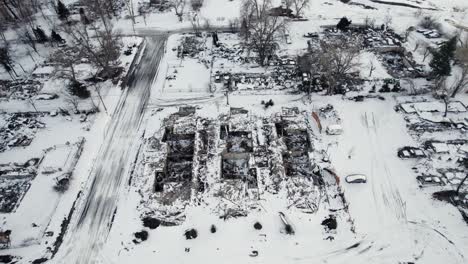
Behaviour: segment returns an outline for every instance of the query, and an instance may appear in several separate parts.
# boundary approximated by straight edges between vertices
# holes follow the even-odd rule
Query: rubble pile
[[[34,113],[14,113],[16,114],[7,115],[5,125],[0,128],[0,153],[14,147],[22,147],[30,145],[35,136],[37,129],[44,128],[45,124],[37,120],[36,117],[40,114]]]
[[[424,151],[424,155],[419,155],[415,157],[420,159],[414,169],[418,174],[417,179],[421,185],[431,185],[450,186],[457,187],[466,175],[466,168],[465,163],[468,158],[468,141],[465,139],[461,139],[457,140],[451,140],[443,141],[429,140],[423,143],[423,148],[419,151]],[[468,188],[468,182],[464,184]]]
[[[231,91],[260,90],[268,89],[271,90],[296,89],[301,84],[302,80],[300,76],[294,59],[286,57],[282,58],[278,57],[270,60],[270,69],[264,73],[257,73],[245,72],[233,73],[217,71],[214,73],[213,80],[215,84],[222,84],[223,87]]]
[[[311,148],[309,136],[307,130],[298,128],[292,123],[283,120],[280,122],[275,124],[277,135],[282,139],[285,149],[282,155],[285,173],[288,177],[296,177],[300,176],[305,177],[312,177],[312,170],[311,163],[308,156],[308,152],[312,150]]]
[[[396,78],[407,78],[405,77],[415,78],[424,77],[425,75],[422,66],[417,64],[412,57],[411,52],[407,52],[403,50],[392,50],[388,51],[384,51],[378,56],[382,63],[386,68],[390,75]]]
[[[182,38],[180,45],[177,48],[177,57],[181,58],[185,57],[196,58],[201,51],[205,50],[206,46],[205,44],[204,46],[202,39],[194,35],[187,35]]]
[[[401,47],[401,42],[402,44],[403,39],[400,35],[396,34],[393,30],[389,29],[384,31],[382,30],[377,30],[368,28],[363,31],[363,43],[364,47],[369,48],[375,48],[378,52],[379,48],[392,48]]]
[[[220,137],[221,145],[226,147],[222,151],[221,168],[221,172],[223,179],[234,180],[240,180],[248,184],[249,187],[253,188],[257,187],[257,176],[255,168],[251,168],[250,161],[251,155],[254,151],[254,144],[252,128],[253,124],[248,120],[249,116],[248,112],[240,108],[231,108],[229,116],[225,117],[224,122],[220,127]]]
[[[24,196],[29,189],[31,182],[37,174],[37,169],[41,159],[35,158],[29,160],[24,163],[18,164],[20,163],[0,164],[0,213],[9,213],[14,211],[18,206]]]
[[[29,79],[18,79],[16,80],[0,80],[0,99],[22,100],[26,100],[38,94],[38,93],[42,88],[43,84],[37,80]]]
[[[170,1],[166,0],[151,0],[148,2],[138,2],[137,6],[139,14],[152,13],[156,13],[158,12],[163,13],[171,11],[173,7],[173,6]]]
[[[397,154],[400,158],[413,158],[417,160],[417,164],[413,168],[416,178],[421,188],[433,186],[439,188],[434,194],[435,199],[445,200],[456,206],[468,222],[468,181],[462,181],[467,177],[468,161],[468,141],[466,138],[466,132],[468,128],[468,124],[466,116],[467,109],[460,101],[451,101],[446,104],[440,101],[429,101],[422,97],[423,100],[418,102],[413,101],[399,104],[395,109],[402,113],[406,122],[409,133],[415,140],[420,142],[420,147],[402,147]],[[460,192],[455,192],[458,188]],[[447,110],[447,117],[445,113]]]
[[[357,43],[364,48],[374,49],[377,51],[392,49],[398,50],[404,40],[401,36],[391,29],[383,30],[380,28],[372,28],[368,26],[362,25],[351,26],[347,32],[337,30],[335,26],[331,28],[325,27],[324,31],[323,40],[328,41],[335,41],[340,38],[344,39],[348,42]],[[317,38],[310,39],[311,43],[318,41]]]
[[[230,46],[224,43],[220,43],[218,47],[214,47],[211,51],[211,55],[217,58],[225,59],[226,60],[231,62],[243,64],[244,63],[248,63],[254,60],[244,55],[244,48],[240,45],[238,44]]]
[[[163,170],[156,173],[155,190],[159,191],[163,191],[164,183],[173,182],[188,182],[192,180],[193,161],[195,150],[195,131],[188,131],[186,126],[184,126],[184,122],[178,122],[181,112],[170,121],[174,121],[173,126],[166,127],[162,142],[167,144],[167,153],[165,166]],[[183,113],[189,115],[191,113]],[[192,130],[195,127],[191,126]]]
[[[216,118],[203,117],[193,108],[189,109],[181,108],[177,112],[164,119],[162,125],[163,129],[148,140],[143,157],[143,176],[137,178],[133,184],[137,185],[142,197],[140,208],[142,215],[157,218],[163,223],[181,224],[185,219],[185,207],[192,205],[209,204],[211,210],[222,218],[239,217],[247,215],[251,211],[260,209],[258,201],[263,194],[286,195],[289,205],[309,213],[316,212],[322,200],[328,199],[333,201],[341,196],[326,197],[325,188],[332,188],[326,191],[330,194],[339,194],[336,181],[332,178],[325,183],[322,177],[321,170],[315,160],[310,157],[319,150],[314,148],[312,132],[304,121],[305,113],[296,108],[283,108],[283,112],[273,114],[271,118],[259,117],[242,108],[230,108],[228,112],[223,112]],[[343,207],[343,203],[335,202],[337,208]]]
[[[383,30],[379,28],[373,28],[363,25],[356,25],[347,32],[338,31],[335,27],[325,29],[323,37],[321,39],[317,38],[313,38],[308,41],[309,50],[313,51],[320,49],[320,41],[329,42],[333,42],[339,40],[344,41],[347,43],[357,43],[360,48],[369,50],[377,54],[379,59],[393,77],[400,78],[410,77],[412,78],[425,77],[425,74],[422,65],[418,65],[414,60],[411,52],[408,51],[402,46],[403,38],[392,30],[391,29]]]

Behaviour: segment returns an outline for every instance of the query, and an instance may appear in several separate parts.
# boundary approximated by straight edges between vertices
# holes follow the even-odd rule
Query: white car
[[[338,135],[342,134],[343,130],[341,126],[342,125],[334,124],[336,125],[331,125],[326,128],[326,133],[330,135]]]
[[[361,174],[351,174],[347,176],[346,175],[345,179],[347,183],[366,183],[367,181],[367,179],[365,175]]]

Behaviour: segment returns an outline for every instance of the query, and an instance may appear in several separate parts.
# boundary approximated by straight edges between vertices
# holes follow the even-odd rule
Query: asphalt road
[[[89,186],[84,192],[85,196],[79,201],[61,248],[54,260],[58,263],[82,264],[101,263],[108,263],[100,252],[105,243],[111,227],[114,214],[117,209],[118,200],[129,177],[129,169],[134,159],[139,142],[138,132],[150,95],[152,84],[157,74],[159,63],[164,53],[164,48],[167,36],[161,36],[147,38],[140,62],[130,69],[126,93],[121,99],[113,114],[105,136],[91,173]]]

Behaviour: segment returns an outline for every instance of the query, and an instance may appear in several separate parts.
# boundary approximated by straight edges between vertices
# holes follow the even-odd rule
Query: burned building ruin
[[[156,171],[155,176],[155,181],[154,190],[161,193],[164,189],[164,184],[170,182],[186,182],[191,181],[192,177],[193,164],[193,160],[195,149],[195,133],[179,134],[174,132],[174,127],[166,127],[162,142],[166,143],[167,147],[167,156],[165,165],[162,171]]]
[[[221,163],[221,174],[223,179],[232,180],[241,180],[247,183],[249,187],[257,187],[257,177],[255,168],[250,168],[250,158],[254,151],[254,146],[252,136],[252,132],[245,130],[248,129],[239,124],[237,125],[221,124],[220,129],[220,139],[226,141],[226,148],[222,154]],[[242,109],[235,109],[231,109],[231,115],[247,115],[246,111]]]
[[[312,167],[309,160],[308,153],[311,149],[311,142],[307,130],[293,126],[294,125],[284,119],[279,122],[275,123],[275,126],[277,134],[283,141],[286,149],[282,154],[283,162],[285,173],[288,177],[296,177],[300,176],[307,177],[312,176]]]

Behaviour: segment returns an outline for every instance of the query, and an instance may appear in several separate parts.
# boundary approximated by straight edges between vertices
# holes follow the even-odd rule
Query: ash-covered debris
[[[455,100],[448,101],[429,99],[422,97],[415,97],[408,101],[404,100],[394,109],[403,115],[409,133],[419,145],[409,146],[402,146],[395,154],[402,159],[413,158],[417,162],[412,168],[414,175],[421,189],[428,187],[433,191],[433,198],[448,202],[457,207],[466,222],[468,218],[468,182],[467,178],[468,158],[468,141],[465,136],[468,125],[466,117],[467,108],[462,102]]]
[[[336,217],[333,215],[329,215],[327,218],[322,221],[322,224],[327,231],[335,230],[337,228],[337,224]]]
[[[136,244],[138,244],[142,242],[147,240],[149,236],[148,232],[145,230],[144,230],[134,233],[135,239],[132,241]]]
[[[35,96],[39,93],[43,86],[43,85],[40,81],[33,79],[18,79],[16,80],[0,80],[0,98],[10,100],[26,100]]]
[[[336,209],[344,208],[339,195],[338,182],[333,180],[326,181],[322,173],[321,166],[314,157],[319,157],[323,150],[317,147],[317,138],[310,126],[311,112],[300,110],[296,107],[291,107],[267,117],[257,116],[243,108],[231,108],[220,113],[218,117],[207,117],[191,109],[183,109],[163,119],[161,129],[148,139],[143,158],[142,177],[135,182],[139,187],[142,198],[140,207],[142,215],[150,215],[163,223],[181,224],[185,219],[185,210],[187,206],[201,206],[208,207],[222,219],[242,217],[253,211],[262,211],[260,201],[264,195],[281,195],[286,197],[288,208],[295,208],[306,213],[314,213],[326,202]],[[294,230],[291,225],[282,231],[292,234]]]
[[[161,225],[161,221],[156,218],[150,217],[148,216],[142,219],[143,225],[145,227],[147,227],[151,229],[155,229],[159,227]]]
[[[34,158],[22,163],[18,163],[0,164],[0,194],[0,213],[9,213],[14,211],[19,205],[22,199],[29,189],[31,185],[31,181],[36,177],[38,167],[40,162],[40,158]]]
[[[6,115],[5,120],[5,125],[2,127],[0,127],[0,152],[2,152],[12,148],[29,146],[33,140],[35,136],[37,130],[45,127],[45,124],[37,120],[41,113],[16,113],[11,115]]]
[[[196,239],[198,237],[198,233],[196,229],[189,229],[185,231],[184,235],[188,241],[189,240],[192,239]]]

